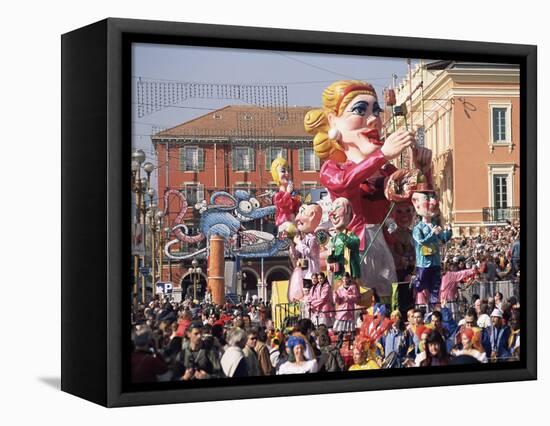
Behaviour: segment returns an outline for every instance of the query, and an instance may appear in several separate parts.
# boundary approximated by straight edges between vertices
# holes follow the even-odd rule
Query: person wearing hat
[[[445,231],[433,221],[438,212],[438,202],[436,194],[431,185],[419,178],[419,182],[412,196],[412,201],[417,213],[422,219],[413,229],[413,238],[415,247],[416,261],[416,272],[415,287],[418,292],[424,292],[429,294],[428,309],[439,302],[439,291],[441,283],[441,271],[440,244],[449,241],[452,235],[451,228],[447,225]]]
[[[482,363],[487,363],[487,357],[485,351],[480,351],[473,347],[473,343],[475,336],[475,332],[473,328],[465,328],[461,334],[462,349],[455,349],[451,352],[454,357],[465,355],[473,357],[477,360]]]
[[[356,345],[353,350],[353,363],[350,367],[348,371],[370,370],[373,369],[380,369],[380,367],[376,361],[369,356],[369,352],[362,347],[358,345]]]
[[[503,317],[501,309],[495,308],[491,314],[491,319],[492,325],[486,329],[488,337],[485,350],[486,348],[487,357],[491,359],[491,362],[495,362],[502,358],[506,358],[510,357],[510,353],[508,349],[508,342],[510,335],[510,328],[503,323]]]
[[[304,355],[305,355],[306,342],[302,337],[294,336],[290,336],[286,344],[288,355],[288,360],[280,366],[277,375],[298,374],[313,373],[317,372],[318,367],[317,360],[314,358],[310,360],[306,360]]]

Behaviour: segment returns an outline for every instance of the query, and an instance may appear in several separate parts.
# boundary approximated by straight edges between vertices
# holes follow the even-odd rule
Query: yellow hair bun
[[[328,132],[328,124],[325,113],[322,109],[315,109],[307,112],[304,119],[304,126],[306,131],[311,134],[314,134],[318,132]]]

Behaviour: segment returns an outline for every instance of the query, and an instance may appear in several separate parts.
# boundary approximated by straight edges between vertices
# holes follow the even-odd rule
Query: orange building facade
[[[519,68],[515,66],[441,61],[415,67],[410,83],[407,78],[396,89],[397,105],[406,102],[408,111],[407,122],[418,130],[418,140],[433,151],[433,182],[439,194],[443,221],[452,223],[456,234],[473,235],[484,232],[491,225],[519,219],[520,185],[519,118]]]

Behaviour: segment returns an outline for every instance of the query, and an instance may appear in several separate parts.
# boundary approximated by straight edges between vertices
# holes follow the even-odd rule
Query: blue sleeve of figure
[[[415,227],[413,230],[413,238],[415,242],[422,245],[423,244],[427,242],[432,238],[433,234],[433,229],[431,229],[429,233],[425,236],[422,236],[422,233],[419,227]]]
[[[449,241],[451,239],[452,235],[452,229],[448,229],[450,230],[443,230],[439,235],[440,240],[445,243]]]

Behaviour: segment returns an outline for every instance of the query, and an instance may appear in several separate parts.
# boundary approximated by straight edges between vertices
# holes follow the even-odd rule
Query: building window
[[[233,170],[238,171],[251,171],[255,169],[254,162],[254,157],[255,153],[253,149],[249,147],[235,147],[233,150]]]
[[[189,206],[193,207],[193,205],[204,200],[204,185],[196,183],[184,183],[183,186],[184,191],[184,195],[187,201]]]
[[[508,175],[500,174],[494,174],[493,177],[493,206],[496,208],[508,208]]]
[[[489,197],[489,207],[490,207],[495,220],[501,220],[507,218],[509,213],[509,210],[514,207],[514,181],[515,171],[517,166],[514,164],[494,164],[488,165]]]
[[[286,158],[288,162],[287,154],[287,150],[285,148],[279,147],[268,147],[265,151],[266,160],[265,164],[266,168],[266,170],[270,170],[272,162],[278,157]]]
[[[490,106],[490,121],[491,119],[490,128],[491,133],[490,140],[492,144],[511,144],[511,104],[502,104],[492,103]]]
[[[179,167],[181,171],[200,171],[204,170],[204,149],[196,146],[186,146],[179,149]]]
[[[317,171],[320,169],[320,165],[319,158],[315,154],[313,148],[301,148],[299,151],[299,170],[304,171]]]
[[[493,140],[493,142],[502,142],[507,140],[506,133],[506,108],[493,108],[492,111]]]

